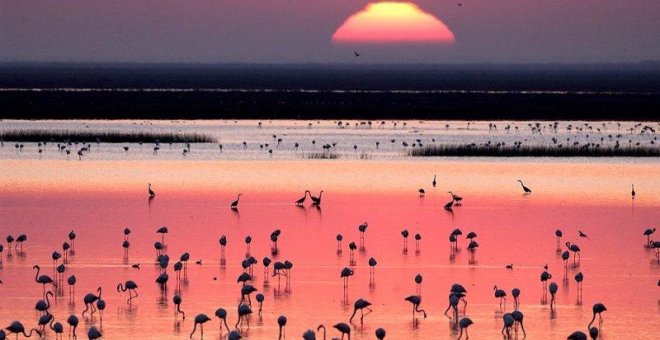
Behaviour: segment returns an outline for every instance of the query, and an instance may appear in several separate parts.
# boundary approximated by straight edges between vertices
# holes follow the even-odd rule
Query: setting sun
[[[342,43],[367,42],[378,43],[433,43],[437,44],[452,43],[456,40],[454,35],[444,23],[434,16],[424,11],[414,4],[407,2],[380,2],[368,4],[365,8],[349,17],[336,31],[332,38],[333,42]]]

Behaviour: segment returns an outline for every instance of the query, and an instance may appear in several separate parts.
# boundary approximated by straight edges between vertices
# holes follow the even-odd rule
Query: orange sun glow
[[[358,43],[362,42],[375,43],[432,43],[436,44],[451,43],[455,41],[454,35],[448,27],[437,18],[421,9],[415,4],[407,2],[387,2],[370,3],[363,9],[349,17],[336,31],[331,40],[337,43]]]

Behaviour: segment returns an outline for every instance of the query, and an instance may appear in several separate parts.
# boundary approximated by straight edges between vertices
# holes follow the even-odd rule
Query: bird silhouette
[[[590,239],[585,233],[579,230],[578,229],[579,236],[585,238]]]
[[[33,332],[36,332],[41,338],[42,334],[38,329],[34,328],[30,329],[30,333],[26,333],[25,329],[21,322],[17,321],[13,321],[10,325],[5,328],[9,333],[9,334],[14,333],[18,336],[18,334],[22,334],[26,337],[31,337]]]
[[[494,296],[500,300],[500,310],[502,307],[502,305],[503,301],[506,305],[506,297],[507,295],[505,291],[501,289],[498,289],[497,285],[496,284],[493,288],[494,292]]]
[[[40,271],[40,266],[35,264],[32,268],[37,270],[36,274],[35,275],[35,282],[42,284],[43,288],[43,294],[44,298],[46,296],[46,292],[45,288],[46,284],[51,284],[56,287],[57,287],[57,285],[49,276],[45,275],[39,275]]]
[[[434,175],[432,183],[432,185],[435,189],[437,183],[436,180],[436,175]]]
[[[279,329],[279,334],[278,339],[280,339],[281,340],[284,336],[285,338],[285,328],[287,321],[287,320],[286,316],[282,315],[278,317],[277,321]]]
[[[219,318],[221,320],[220,329],[221,333],[223,324],[227,330],[227,332],[231,332],[230,331],[228,327],[226,319],[227,317],[227,311],[223,308],[217,308],[215,312],[215,316]]]
[[[599,318],[599,324],[602,325],[602,321],[603,322],[601,313],[605,311],[607,311],[607,309],[604,304],[600,303],[597,303],[593,305],[592,309],[593,315],[592,319],[587,327],[587,328],[591,328],[591,326],[595,320],[596,314],[598,314]]]
[[[573,255],[574,261],[575,263],[576,258],[576,254],[579,262],[580,254],[580,250],[579,246],[575,244],[571,244],[570,242],[566,242],[566,244],[565,244],[568,249],[573,252],[574,256]]]
[[[384,339],[386,335],[386,331],[382,328],[377,328],[375,332],[376,337],[378,340],[382,340]]]
[[[656,229],[655,227],[653,228],[649,228],[644,231],[643,235],[647,237],[647,245],[651,245],[650,236],[655,233]]]
[[[352,321],[358,310],[360,310],[361,313],[360,322],[363,323],[363,319],[365,315],[364,313],[364,309],[368,309],[367,315],[373,311],[368,307],[372,304],[370,302],[361,298],[360,298],[354,302],[354,310],[349,320],[352,324]]]
[[[180,306],[182,302],[182,299],[180,295],[176,294],[173,297],[173,302],[175,305],[175,307],[174,311],[175,317],[178,317],[179,312],[181,315],[182,313],[182,319],[185,320],[185,312],[183,311],[181,311]]]
[[[343,340],[345,335],[349,336],[348,337],[348,340],[350,340],[351,336],[351,329],[349,325],[345,323],[338,323],[336,324],[332,327],[336,329],[342,334],[342,338],[341,339]],[[325,330],[324,332],[324,339],[325,337]]]
[[[449,191],[447,192],[451,194],[453,200],[456,204],[460,204],[463,198],[459,196],[454,194],[452,191]]]
[[[515,322],[519,324],[522,330],[524,339],[526,336],[526,332],[524,328],[523,322],[524,318],[524,314],[520,311],[516,310],[516,311],[511,312],[512,317],[513,317]]]
[[[636,195],[634,187],[634,184],[632,184],[631,195],[632,199],[634,200]]]
[[[558,286],[555,282],[551,282],[548,288],[549,291],[551,295],[551,299],[550,304],[551,309],[554,309],[555,300],[555,296],[558,290]]]
[[[238,208],[238,204],[241,196],[242,194],[239,193],[236,200],[231,203],[230,206],[231,209],[236,210]]]
[[[199,314],[195,317],[194,322],[194,326],[189,338],[192,338],[196,330],[198,323],[200,326],[200,331],[202,339],[203,337],[203,324],[211,320],[206,314]]]
[[[532,192],[529,188],[525,186],[521,180],[517,180],[519,183],[520,181],[520,183],[525,194],[530,194]]]
[[[152,184],[150,183],[148,183],[148,194],[150,198],[156,197],[154,196],[156,195],[152,188]]]
[[[418,189],[418,192],[420,197],[424,197],[425,195],[425,190],[423,188],[419,188],[421,189]]]
[[[120,283],[117,286],[117,291],[120,292],[124,292],[129,291],[129,297],[127,301],[127,304],[131,304],[133,298],[139,297],[138,296],[138,294],[136,290],[138,286],[135,282],[131,280],[127,280],[124,284]],[[132,293],[136,293],[133,297]]]
[[[302,206],[305,201],[308,194],[312,195],[311,194],[309,190],[306,190],[303,197],[295,201],[295,205],[300,206]]]
[[[73,339],[75,339],[77,338],[76,333],[76,329],[79,323],[79,320],[77,316],[72,314],[67,319],[67,323],[69,326],[69,331],[70,335],[73,334]]]
[[[322,189],[318,197],[311,196],[311,194],[310,193],[310,197],[312,201],[312,205],[317,207],[321,205],[321,203],[322,195],[324,191]]]
[[[458,323],[460,330],[459,338],[457,339],[461,339],[462,337],[463,331],[465,331],[466,339],[469,338],[468,331],[468,327],[473,324],[473,322],[470,318],[466,317],[463,317]]]
[[[413,321],[415,318],[415,313],[421,312],[426,319],[427,315],[424,309],[419,309],[419,305],[421,304],[421,296],[417,295],[412,295],[405,298],[405,300],[409,302],[413,305],[413,309],[412,313],[413,317]]]

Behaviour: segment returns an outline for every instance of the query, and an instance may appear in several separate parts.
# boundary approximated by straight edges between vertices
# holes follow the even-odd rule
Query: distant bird
[[[333,326],[333,327],[342,333],[342,337],[341,339],[343,340],[344,336],[344,335],[348,335],[348,340],[350,340],[350,337],[351,329],[349,325],[345,323],[338,323]]]
[[[180,295],[176,294],[173,297],[173,302],[175,305],[175,310],[174,308],[175,316],[177,318],[179,313],[182,314],[183,320],[185,320],[185,312],[180,310],[180,304],[182,303],[182,299]]]
[[[407,229],[405,229],[401,232],[402,238],[403,236],[404,242],[403,247],[404,251],[407,251],[407,241],[409,234],[409,233]]]
[[[530,194],[532,192],[529,188],[525,186],[521,180],[517,180],[519,183],[520,181],[520,183],[525,194]]]
[[[312,205],[316,206],[320,206],[321,204],[322,195],[324,191],[322,189],[318,197],[311,196],[311,194],[310,193],[310,197],[312,200]]]
[[[596,340],[598,338],[599,334],[599,329],[595,327],[591,327],[589,330],[590,337],[594,340]]]
[[[513,263],[510,263],[506,265],[505,268],[509,270],[513,270]]]
[[[415,318],[415,313],[422,312],[425,319],[427,315],[424,309],[419,309],[419,305],[421,304],[421,296],[417,295],[412,295],[405,298],[405,300],[409,302],[413,305],[413,309],[412,313],[413,317],[413,321]]]
[[[424,197],[425,195],[425,190],[423,188],[419,188],[421,189],[418,189],[419,195],[420,197]]]
[[[566,242],[566,244],[565,244],[568,249],[574,253],[574,263],[575,261],[576,254],[578,257],[578,261],[580,257],[580,250],[579,246],[575,244],[571,244],[570,242]]]
[[[9,334],[14,333],[17,335],[22,333],[25,337],[31,337],[32,333],[35,332],[41,337],[42,333],[38,330],[35,328],[31,329],[29,333],[26,333],[24,326],[18,321],[13,321],[10,325],[5,328],[9,333]]]
[[[353,53],[355,57],[359,57],[362,55],[356,51],[353,52]]]
[[[366,231],[368,227],[368,223],[366,222],[365,222],[358,226],[358,229],[360,233],[360,238],[361,242],[364,242],[364,234]]]
[[[434,175],[432,183],[432,185],[435,189],[437,183],[436,180],[436,175]]]
[[[96,326],[91,326],[88,332],[88,339],[92,340],[100,338],[102,335],[98,329],[97,330]]]
[[[452,207],[453,207],[454,202],[453,198],[452,201],[449,202],[444,205],[444,209],[448,211],[453,211]]]
[[[501,289],[498,289],[497,285],[495,285],[493,289],[495,298],[501,299],[500,300],[500,308],[502,308],[502,302],[506,303],[506,295],[507,295],[505,291]]]
[[[281,338],[285,337],[285,328],[287,321],[287,320],[286,316],[282,315],[278,317],[277,321],[279,329],[279,335],[278,339],[283,339]]]
[[[656,229],[655,227],[653,228],[649,228],[644,231],[643,235],[646,236],[647,236],[647,244],[649,245],[651,244],[650,237],[654,232],[655,234]]]
[[[69,326],[69,331],[70,335],[73,334],[73,339],[75,339],[77,338],[76,333],[76,329],[79,323],[79,320],[77,316],[72,314],[67,319],[67,323]]]
[[[39,275],[40,271],[40,266],[35,264],[32,268],[37,270],[36,274],[35,275],[35,282],[42,284],[43,288],[43,295],[46,296],[46,292],[45,288],[46,284],[51,284],[56,287],[57,287],[57,285],[49,276],[45,275]]]
[[[514,301],[514,310],[518,310],[519,306],[519,297],[521,292],[520,289],[516,288],[513,288],[511,292],[512,297],[513,295]]]
[[[124,284],[120,283],[117,286],[117,291],[120,292],[124,292],[129,291],[129,297],[127,301],[127,304],[131,304],[133,298],[134,298],[138,297],[138,293],[134,290],[138,288],[138,286],[135,282],[131,280],[127,280]],[[132,293],[135,293],[135,296],[132,295]]]
[[[191,339],[196,330],[197,325],[199,324],[200,326],[201,337],[203,338],[203,324],[211,320],[206,314],[199,314],[195,317],[194,322],[194,327],[190,335]]]
[[[150,198],[151,198],[155,197],[156,194],[155,193],[152,189],[152,187],[151,183],[148,183],[148,193]]]
[[[473,322],[470,318],[464,317],[458,322],[460,329],[459,339],[463,338],[462,337],[463,332],[465,329],[466,339],[469,338],[468,333],[468,327],[473,324]]]
[[[598,314],[599,318],[599,324],[603,324],[601,323],[603,322],[601,313],[605,311],[607,311],[607,309],[604,304],[600,303],[597,303],[592,306],[593,315],[592,319],[587,327],[587,328],[591,328],[592,323],[595,321],[596,314]]]
[[[448,191],[448,193],[450,193],[454,202],[459,205],[462,200],[464,198],[457,195],[455,195],[452,191]]]
[[[579,230],[578,229],[579,236],[585,238],[589,239],[589,237],[583,232]]]
[[[36,304],[34,309],[44,314],[49,314],[48,310],[51,306],[49,299],[49,296],[53,296],[54,294],[50,291],[48,291],[45,296],[45,301],[43,300],[39,300]]]
[[[215,312],[215,316],[219,318],[221,321],[220,328],[221,332],[222,330],[223,323],[228,332],[230,332],[230,331],[228,327],[226,319],[227,317],[227,311],[223,308],[217,308]]]
[[[164,235],[168,233],[168,228],[165,226],[164,226],[160,228],[155,232],[161,234],[161,244],[165,245],[164,239]]]
[[[544,291],[546,290],[547,286],[547,281],[552,278],[552,275],[546,270],[541,274],[540,279],[543,284],[543,287]]]
[[[521,312],[517,310],[512,312],[511,313],[512,317],[514,318],[515,322],[519,323],[523,333],[523,337],[525,338],[526,336],[526,332],[524,328],[523,322],[524,318],[524,314]]]
[[[350,268],[344,267],[341,272],[340,275],[344,282],[344,289],[347,289],[348,285],[348,279],[349,277],[354,275],[354,272]]]
[[[354,302],[354,310],[348,322],[352,322],[353,319],[356,314],[357,310],[359,309],[361,313],[361,317],[360,320],[362,324],[363,320],[363,319],[365,315],[364,313],[364,309],[368,310],[367,314],[371,313],[373,311],[368,307],[372,304],[370,302],[361,298],[360,298]]]
[[[563,235],[563,233],[560,229],[556,229],[555,231],[555,235],[557,238],[557,249],[559,252],[560,248],[560,242]]]
[[[27,240],[27,238],[26,234],[20,234],[16,239],[16,243],[14,248],[16,249],[20,244],[20,248],[22,252],[22,247],[23,243]]]
[[[555,303],[555,294],[556,294],[558,290],[558,286],[555,282],[551,282],[548,288],[549,291],[551,295],[551,299],[550,304],[552,310]]]
[[[386,331],[382,328],[377,328],[375,332],[376,337],[378,340],[382,340],[384,339],[386,335]]]
[[[502,332],[501,330],[502,335],[505,335],[505,338],[508,339],[511,337],[510,332],[512,326],[514,325],[515,321],[511,313],[505,313],[503,316],[504,326],[503,324]],[[506,335],[505,333],[506,330]]]
[[[631,196],[634,201],[636,194],[634,188],[634,184],[632,184]]]
[[[243,323],[242,322],[248,315],[252,313],[252,311],[249,305],[245,304],[241,304],[238,308],[237,313],[238,311],[238,319],[235,328],[238,328],[238,325]]]
[[[295,205],[300,206],[302,206],[304,202],[305,201],[308,194],[312,195],[311,194],[309,190],[306,190],[304,194],[303,198],[298,199],[295,203]]]
[[[236,200],[231,203],[230,208],[234,210],[236,210],[238,208],[238,204],[241,196],[242,194],[239,193]]]

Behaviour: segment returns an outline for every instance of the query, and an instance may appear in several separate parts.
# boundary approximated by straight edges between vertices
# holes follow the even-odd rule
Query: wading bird
[[[239,193],[236,200],[231,203],[230,206],[231,209],[236,210],[238,207],[239,201],[242,194]]]
[[[199,314],[195,317],[194,322],[194,326],[192,331],[190,335],[190,338],[192,338],[194,333],[195,333],[197,325],[199,324],[200,326],[201,337],[203,338],[203,324],[211,320],[206,314]]]
[[[525,186],[521,180],[517,180],[519,183],[520,181],[520,183],[525,194],[530,194],[532,192],[529,188]]]
[[[155,196],[156,194],[155,193],[152,188],[152,187],[151,183],[148,183],[148,194],[150,198],[156,197]]]
[[[373,311],[368,307],[372,304],[366,300],[360,298],[354,302],[354,310],[349,320],[352,324],[352,321],[358,310],[359,309],[361,313],[361,317],[360,319],[361,323],[363,323],[363,319],[365,315],[364,313],[364,309],[368,310],[367,314],[371,313]]]
[[[131,304],[133,298],[139,297],[138,296],[138,294],[136,290],[138,286],[135,282],[131,280],[127,280],[124,284],[120,283],[117,286],[117,291],[120,292],[124,292],[129,291],[129,297],[127,301],[127,304]],[[133,297],[132,293],[136,293]]]
[[[424,309],[419,309],[419,305],[421,304],[421,296],[417,295],[412,295],[405,298],[405,300],[409,302],[413,305],[413,309],[412,313],[413,317],[413,321],[415,318],[415,313],[421,312],[426,319],[427,315]]]

